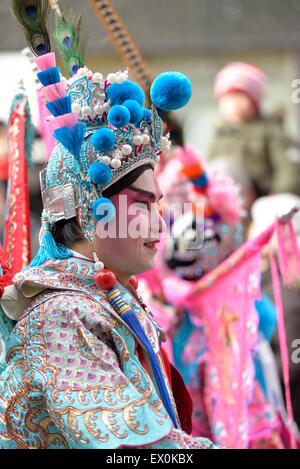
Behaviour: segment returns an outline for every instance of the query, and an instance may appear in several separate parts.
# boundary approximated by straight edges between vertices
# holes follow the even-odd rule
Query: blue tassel
[[[63,127],[59,128],[54,131],[53,136],[72,154],[77,158],[80,156],[81,145],[82,145],[84,139],[85,129],[85,124],[79,123],[71,127]]]
[[[50,231],[48,231],[44,234],[41,246],[34,259],[30,262],[30,267],[34,267],[39,266],[45,262],[51,259],[66,259],[72,257],[72,253],[69,249],[62,245],[57,245]]]
[[[51,84],[57,83],[61,81],[60,76],[60,71],[58,67],[51,67],[47,69],[39,72],[37,74],[38,79],[39,79],[43,86],[47,86]]]
[[[36,255],[30,264],[30,267],[35,267],[39,266],[47,261],[51,259],[66,259],[72,257],[72,251],[62,245],[57,245],[51,233],[49,219],[48,215],[44,212],[42,215],[42,223],[41,234],[42,238],[40,242],[40,248]]]
[[[57,116],[66,114],[71,113],[71,100],[70,96],[66,96],[64,97],[63,97],[47,103],[46,106],[53,116],[57,117]]]
[[[264,336],[267,341],[270,342],[277,329],[276,310],[274,305],[270,298],[267,295],[263,294],[259,300],[255,300],[255,306],[258,314],[259,320],[259,330]]]
[[[149,355],[150,360],[153,373],[159,390],[162,401],[173,423],[175,428],[178,428],[177,420],[174,412],[169,393],[166,386],[164,378],[161,371],[161,368],[156,355],[149,340],[146,335],[138,319],[135,315],[132,310],[131,311],[124,313],[121,317],[135,333],[139,338],[143,345],[146,349]]]

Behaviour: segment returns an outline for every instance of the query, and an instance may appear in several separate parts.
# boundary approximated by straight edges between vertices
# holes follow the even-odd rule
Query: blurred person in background
[[[240,62],[235,62],[227,65],[216,75],[214,90],[218,103],[221,120],[216,129],[210,146],[209,159],[231,158],[245,168],[251,181],[254,193],[250,196],[255,198],[274,193],[288,192],[300,195],[300,145],[287,136],[278,117],[263,115],[261,111],[261,101],[265,89],[266,77],[262,70],[253,65]],[[251,198],[247,204],[251,205]]]
[[[225,446],[233,448],[282,448],[280,417],[269,401],[254,370],[254,359],[261,327],[258,323],[258,312],[262,325],[271,323],[272,334],[276,328],[274,307],[264,294],[261,298],[258,309],[254,302],[245,309],[244,285],[232,270],[226,271],[226,278],[230,277],[233,290],[227,286],[220,298],[212,280],[220,275],[220,265],[242,245],[244,238],[242,221],[243,211],[241,207],[238,187],[228,175],[234,171],[230,166],[224,175],[218,170],[203,171],[205,165],[203,157],[197,154],[193,147],[186,145],[173,151],[169,161],[159,175],[160,187],[164,194],[164,204],[173,209],[170,219],[170,237],[162,241],[154,269],[141,275],[146,284],[141,286],[147,293],[147,300],[158,323],[168,335],[163,345],[169,356],[182,375],[193,399],[193,435],[204,435]],[[243,339],[246,353],[243,384],[239,392],[244,405],[236,409],[237,402],[233,384],[236,380],[235,372],[240,365],[237,351],[241,345],[238,326],[242,311],[246,315],[249,333]],[[193,211],[181,213],[174,210],[181,203],[203,208],[203,225],[196,222],[196,215]],[[252,279],[261,276],[251,271],[247,288],[250,292]],[[247,182],[240,168],[235,173],[240,182]],[[236,435],[230,434],[228,421],[239,430]],[[191,292],[202,282],[198,295],[191,296]],[[203,244],[195,246],[196,236],[203,237]],[[222,337],[218,345],[211,337]],[[239,424],[233,423],[235,415],[239,415]],[[210,305],[204,298],[210,294]],[[211,314],[213,324],[207,320]]]
[[[214,172],[218,171],[225,176],[232,178],[236,183],[238,187],[241,201],[244,212],[244,223],[250,222],[246,217],[250,210],[252,205],[256,199],[256,191],[252,181],[246,168],[238,161],[232,156],[223,156],[225,157],[215,158],[207,162],[207,166],[209,171]]]

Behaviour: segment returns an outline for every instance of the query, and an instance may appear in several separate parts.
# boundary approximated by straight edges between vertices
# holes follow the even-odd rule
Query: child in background
[[[295,142],[286,135],[281,122],[273,117],[263,115],[261,111],[262,97],[265,89],[266,77],[262,70],[253,65],[240,62],[235,62],[227,65],[216,75],[214,91],[218,104],[222,122],[217,126],[208,155],[210,159],[216,159],[228,157],[232,158],[246,170],[252,182],[257,197],[275,193],[288,192],[300,195],[300,150],[299,143]]]

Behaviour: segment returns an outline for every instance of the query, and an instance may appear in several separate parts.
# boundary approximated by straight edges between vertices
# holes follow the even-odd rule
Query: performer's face
[[[116,218],[111,222],[106,224],[103,229],[96,230],[98,235],[95,244],[96,249],[99,257],[104,263],[106,267],[123,277],[144,272],[150,269],[154,266],[155,255],[157,251],[157,246],[162,232],[164,228],[164,223],[159,211],[159,202],[162,196],[157,180],[152,170],[148,169],[141,174],[132,185],[111,198],[112,201],[116,208]],[[104,238],[104,232],[110,235]]]
[[[249,97],[245,93],[239,92],[232,92],[223,96],[219,101],[219,108],[222,115],[226,123],[230,124],[228,125],[238,126],[252,119],[255,115],[257,111],[253,103]]]

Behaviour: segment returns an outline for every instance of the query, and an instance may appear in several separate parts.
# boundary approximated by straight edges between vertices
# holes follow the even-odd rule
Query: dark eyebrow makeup
[[[145,189],[134,187],[136,186],[131,185],[128,189],[133,191],[137,193],[145,196],[153,200],[157,199],[156,198],[155,194],[153,192],[145,190]],[[162,194],[160,194],[159,199],[160,200],[162,198]]]

